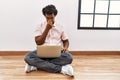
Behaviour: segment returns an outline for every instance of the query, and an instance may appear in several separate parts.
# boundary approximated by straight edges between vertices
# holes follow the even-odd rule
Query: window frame
[[[109,1],[108,5],[108,9],[107,13],[95,13],[96,3],[97,0],[94,0],[94,9],[93,13],[81,13],[81,0],[77,0],[79,1],[78,4],[78,23],[77,21],[78,26],[77,24],[79,31],[81,29],[88,30],[86,29],[91,30],[120,30],[120,22],[119,24],[118,22],[119,26],[117,27],[112,27],[108,26],[109,16],[112,15],[120,15],[120,13],[114,13],[114,14],[109,12],[110,8],[110,2],[113,0],[107,0]],[[80,22],[81,18],[81,14],[84,15],[93,15],[93,19],[92,17],[93,21],[92,26],[88,27],[82,27],[80,26],[81,20]],[[95,22],[95,15],[106,15],[107,16],[106,27],[96,27],[94,26]],[[115,1],[120,1],[118,0],[117,0]]]

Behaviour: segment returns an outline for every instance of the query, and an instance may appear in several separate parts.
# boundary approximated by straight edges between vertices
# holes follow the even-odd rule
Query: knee
[[[34,58],[32,58],[29,56],[25,56],[24,59],[25,62],[30,65],[34,66],[35,62]]]
[[[35,57],[36,53],[36,51],[32,51],[32,52],[27,53],[24,58],[24,61],[28,63],[30,62],[31,58]]]
[[[24,60],[27,64],[29,60],[29,59],[30,58],[26,55],[24,58]]]
[[[67,60],[68,58],[68,63],[71,64],[73,60],[73,58],[71,54],[70,53],[66,53],[68,54]]]
[[[30,57],[31,57],[30,53],[27,53],[24,58],[24,61],[27,63],[31,62],[30,61]]]

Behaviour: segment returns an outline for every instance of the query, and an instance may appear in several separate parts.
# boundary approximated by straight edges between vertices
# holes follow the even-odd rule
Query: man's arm
[[[63,51],[68,52],[69,42],[68,38],[67,40],[62,40],[63,44]]]
[[[35,37],[35,41],[37,45],[42,45],[45,41],[47,35],[49,31],[52,27],[53,25],[51,21],[48,21],[48,22],[44,31],[41,36],[37,36]]]
[[[45,41],[47,35],[49,31],[50,30],[46,29],[45,30],[41,36],[37,36],[35,37],[35,41],[37,45],[42,45]]]

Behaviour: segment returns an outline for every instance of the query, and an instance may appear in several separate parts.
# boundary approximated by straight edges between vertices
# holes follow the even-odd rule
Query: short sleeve
[[[64,27],[62,29],[62,40],[67,40],[68,38],[68,34],[67,36],[66,31]]]
[[[34,32],[35,37],[36,36],[38,36],[42,35],[42,27],[40,23],[36,28]]]

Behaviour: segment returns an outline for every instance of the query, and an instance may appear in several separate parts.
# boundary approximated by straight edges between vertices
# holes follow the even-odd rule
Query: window
[[[99,29],[116,30],[120,30],[120,0],[79,0],[78,13],[78,29],[96,29],[100,30]]]

